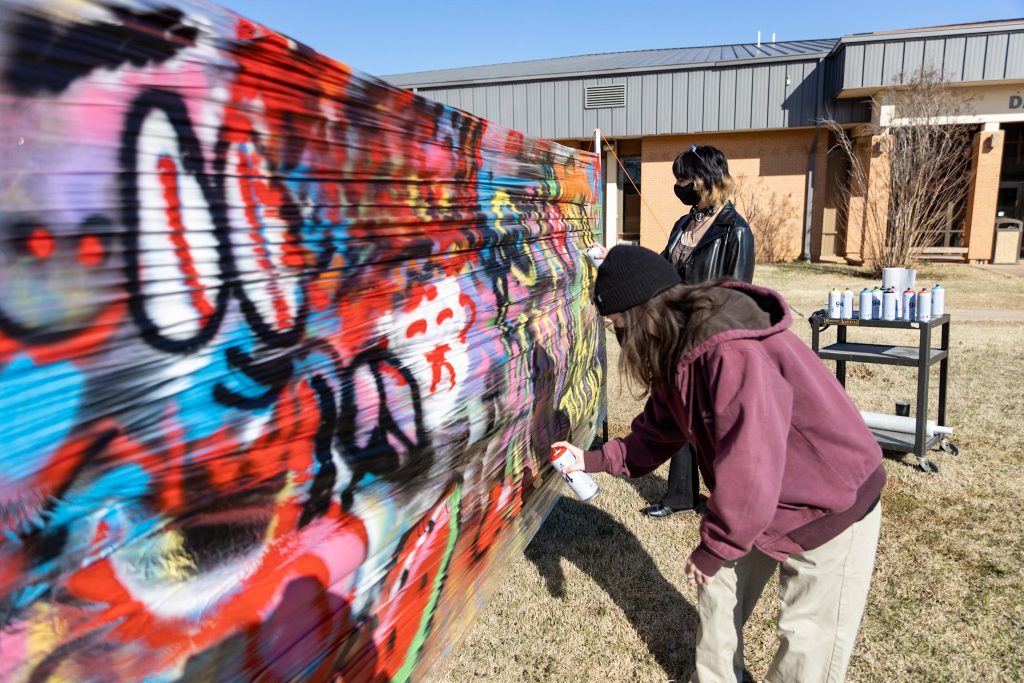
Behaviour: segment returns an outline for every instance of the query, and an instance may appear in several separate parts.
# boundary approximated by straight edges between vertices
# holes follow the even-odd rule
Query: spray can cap
[[[567,450],[564,446],[559,446],[555,447],[552,447],[551,452],[550,460],[553,462],[560,458]]]

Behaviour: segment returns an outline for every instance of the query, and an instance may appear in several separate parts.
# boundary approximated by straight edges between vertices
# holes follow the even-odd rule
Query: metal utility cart
[[[836,361],[836,377],[845,388],[846,363],[855,362],[917,367],[916,433],[912,436],[904,433],[872,428],[872,432],[883,450],[915,454],[920,469],[927,472],[938,472],[937,465],[924,456],[930,449],[937,446],[950,453],[958,452],[956,447],[940,434],[928,435],[927,419],[929,388],[929,369],[936,363],[940,363],[937,424],[944,426],[946,422],[946,409],[949,351],[949,329],[950,317],[947,313],[928,322],[844,319],[829,318],[824,310],[812,314],[810,321],[812,332],[812,348],[821,359]],[[918,329],[920,334],[918,346],[896,346],[847,342],[847,331],[852,328]],[[837,342],[820,349],[820,333],[830,326],[836,326]],[[939,348],[932,348],[933,329],[941,327],[941,342]]]

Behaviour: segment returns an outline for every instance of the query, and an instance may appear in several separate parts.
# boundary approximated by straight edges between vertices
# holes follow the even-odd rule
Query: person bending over
[[[844,677],[866,602],[880,529],[880,494],[886,480],[880,449],[842,386],[806,344],[788,329],[791,321],[786,304],[777,292],[734,280],[690,286],[682,284],[677,270],[657,254],[641,247],[616,246],[598,269],[594,297],[599,313],[610,318],[621,340],[620,370],[648,393],[645,408],[634,420],[629,434],[585,453],[573,444],[558,442],[577,458],[568,468],[637,478],[655,469],[687,442],[691,444],[710,494],[707,513],[701,518],[699,543],[684,564],[688,580],[697,585],[699,620],[693,682],[741,680],[743,665],[742,629],[772,573],[779,573],[778,648],[765,681],[841,681]]]

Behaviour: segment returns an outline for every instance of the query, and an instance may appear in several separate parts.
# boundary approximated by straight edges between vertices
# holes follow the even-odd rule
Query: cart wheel
[[[939,444],[939,448],[946,453],[951,455],[956,456],[960,454],[959,448],[955,444],[944,438]]]
[[[939,469],[938,465],[932,461],[926,458],[920,458],[918,463],[918,467],[922,472],[931,473],[938,473]]]

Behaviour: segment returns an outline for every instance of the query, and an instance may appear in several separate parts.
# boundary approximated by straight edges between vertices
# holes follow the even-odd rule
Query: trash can
[[[992,264],[1017,264],[1020,259],[1022,228],[1024,228],[1024,221],[1010,218],[1001,217],[996,219]]]

